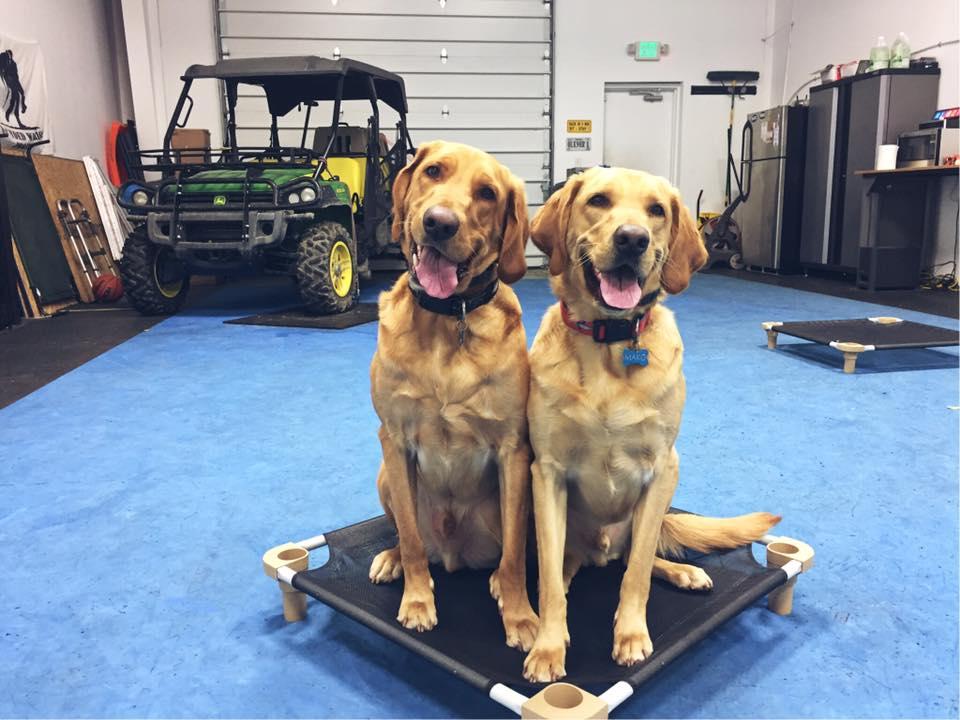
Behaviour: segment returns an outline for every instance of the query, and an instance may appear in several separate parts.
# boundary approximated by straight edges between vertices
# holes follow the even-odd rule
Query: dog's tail
[[[679,557],[685,547],[700,552],[734,548],[758,540],[782,519],[778,516],[764,512],[757,512],[730,518],[718,518],[679,513],[668,513],[663,520],[657,552],[661,557]]]

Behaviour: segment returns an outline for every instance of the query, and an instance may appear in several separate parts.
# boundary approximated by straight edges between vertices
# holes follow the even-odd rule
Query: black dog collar
[[[499,280],[497,276],[497,263],[494,263],[483,272],[472,280],[464,294],[457,294],[441,299],[430,296],[419,283],[412,272],[408,272],[408,285],[418,305],[431,312],[464,319],[467,314],[477,308],[490,302],[496,294],[499,288]]]

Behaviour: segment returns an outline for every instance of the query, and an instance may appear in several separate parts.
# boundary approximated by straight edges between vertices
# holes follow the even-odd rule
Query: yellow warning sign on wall
[[[584,134],[592,132],[592,120],[586,119],[567,119],[567,132],[574,134]]]

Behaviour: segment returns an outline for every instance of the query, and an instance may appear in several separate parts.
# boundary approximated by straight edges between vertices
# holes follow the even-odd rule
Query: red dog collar
[[[570,315],[566,304],[561,302],[561,312],[564,323],[571,329],[581,334],[592,337],[595,342],[610,343],[628,340],[636,340],[646,330],[650,320],[650,312],[645,312],[633,320],[611,319],[588,321],[582,321],[574,320]]]

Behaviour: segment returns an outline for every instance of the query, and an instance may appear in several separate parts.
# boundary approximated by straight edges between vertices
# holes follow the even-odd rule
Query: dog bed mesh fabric
[[[320,568],[296,573],[291,585],[442,667],[485,692],[496,682],[520,689],[537,688],[522,677],[523,653],[506,646],[501,619],[487,588],[490,571],[463,570],[451,574],[432,567],[439,625],[427,633],[405,630],[396,620],[403,589],[403,581],[374,586],[367,577],[374,554],[396,544],[396,532],[384,515],[325,535],[330,555],[328,562]],[[648,623],[655,650],[653,656],[644,663],[628,668],[617,665],[611,658],[613,617],[618,601],[624,564],[616,560],[604,568],[592,567],[582,569],[573,580],[568,598],[568,621],[571,643],[566,659],[567,681],[588,688],[605,688],[622,679],[636,687],[714,629],[787,580],[783,570],[766,568],[755,562],[749,545],[737,549],[704,555],[692,554],[684,561],[705,568],[715,584],[710,592],[684,591],[654,579],[648,605]],[[531,602],[537,608],[536,577],[528,577]]]
[[[954,330],[908,321],[886,324],[877,323],[866,319],[847,319],[798,322],[786,322],[773,328],[779,333],[796,337],[821,344],[828,344],[834,341],[851,342],[874,346],[876,350],[918,348],[956,345],[960,344],[960,333]]]

